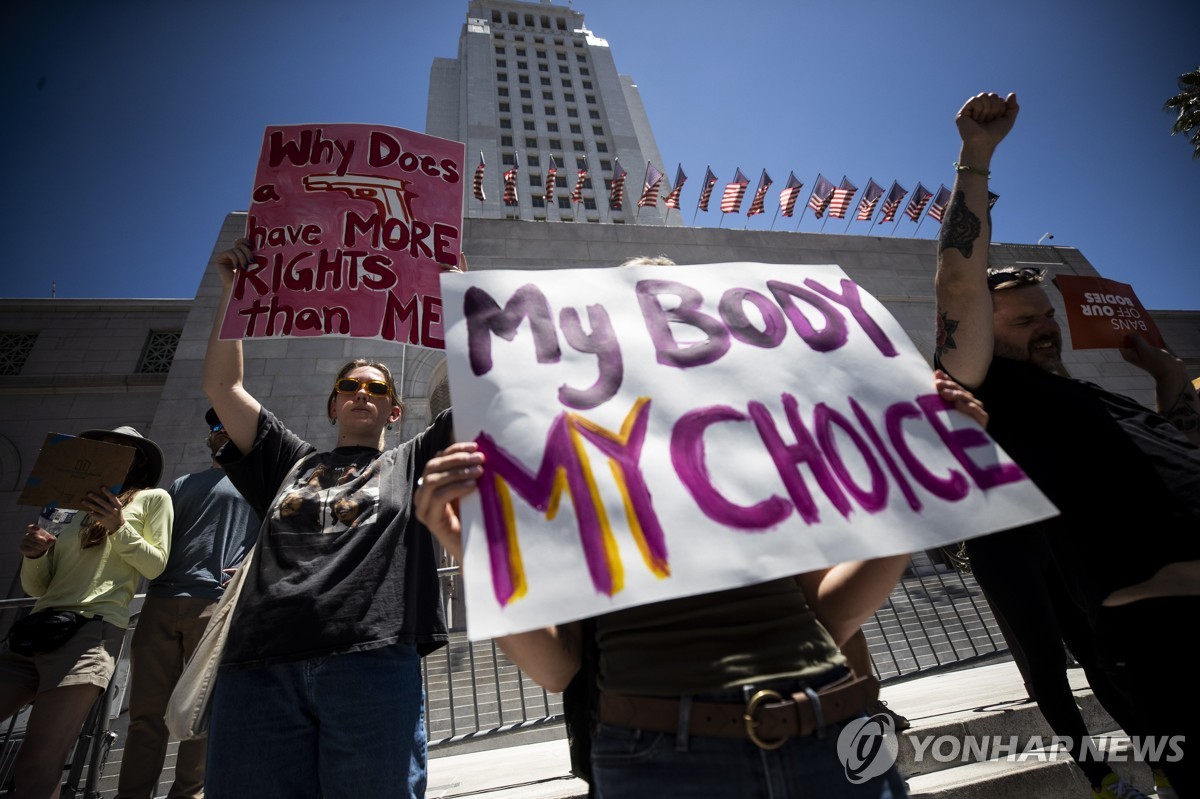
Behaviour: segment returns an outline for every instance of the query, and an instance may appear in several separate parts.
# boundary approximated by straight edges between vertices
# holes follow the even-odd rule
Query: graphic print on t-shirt
[[[379,512],[379,458],[373,457],[369,460],[352,461],[344,463],[319,462],[301,472],[292,486],[283,492],[272,510],[274,532],[333,534],[370,524]]]

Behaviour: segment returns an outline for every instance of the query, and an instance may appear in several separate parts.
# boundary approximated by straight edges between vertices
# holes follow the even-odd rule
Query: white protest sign
[[[469,636],[475,640],[598,615],[615,609],[760,582],[850,560],[912,552],[1051,516],[1058,512],[980,428],[937,398],[929,368],[891,314],[836,267],[731,263],[548,271],[487,271],[443,276],[448,364],[458,440],[477,440],[488,458],[479,491],[461,506],[466,530],[464,574]]]

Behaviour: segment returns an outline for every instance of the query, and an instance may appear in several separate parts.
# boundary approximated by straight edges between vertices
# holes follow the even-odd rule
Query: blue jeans
[[[626,797],[669,797],[673,799],[709,799],[713,797],[738,797],[742,799],[800,799],[810,797],[852,797],[856,799],[901,799],[908,795],[895,765],[881,776],[857,785],[850,782],[835,746],[844,724],[826,726],[825,736],[793,737],[776,750],[763,750],[748,739],[690,735],[682,741],[676,735],[601,724],[592,742],[592,771],[598,799],[622,799]],[[697,701],[743,702],[741,690],[695,696]],[[813,681],[812,686],[818,688],[822,681]]]
[[[205,787],[207,799],[274,799],[390,797],[424,798],[426,785],[426,739],[420,661],[414,646],[398,644],[375,649],[252,668],[222,671],[218,677],[212,705]]]

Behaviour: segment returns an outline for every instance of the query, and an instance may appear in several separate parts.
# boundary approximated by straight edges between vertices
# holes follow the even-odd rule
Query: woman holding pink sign
[[[212,704],[205,791],[209,799],[253,797],[425,796],[426,740],[420,658],[446,644],[448,636],[439,589],[433,541],[411,512],[410,493],[426,462],[452,439],[449,410],[414,439],[387,449],[385,433],[402,419],[403,410],[390,369],[379,361],[355,359],[334,374],[325,404],[327,418],[337,429],[336,447],[324,453],[291,431],[244,388],[242,341],[219,339],[221,312],[228,302],[235,270],[248,267],[254,256],[246,239],[216,258],[224,288],[205,359],[203,386],[230,439],[215,458],[263,521],[256,553],[244,580],[226,640]]]

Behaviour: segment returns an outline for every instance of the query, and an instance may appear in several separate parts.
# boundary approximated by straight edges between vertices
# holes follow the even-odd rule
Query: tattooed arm
[[[1194,443],[1200,446],[1200,399],[1189,378],[1183,362],[1165,350],[1154,347],[1137,334],[1129,334],[1130,347],[1120,349],[1120,353],[1126,361],[1144,370],[1156,380],[1156,405],[1158,412],[1179,429]]]
[[[986,280],[987,256],[991,233],[988,199],[988,174],[995,148],[1011,129],[1019,110],[1015,94],[1005,98],[986,92],[969,99],[955,117],[962,143],[958,163],[971,170],[957,172],[950,203],[944,216],[938,244],[935,289],[937,304],[937,338],[935,361],[965,387],[976,388],[986,375],[993,348],[992,304]]]

